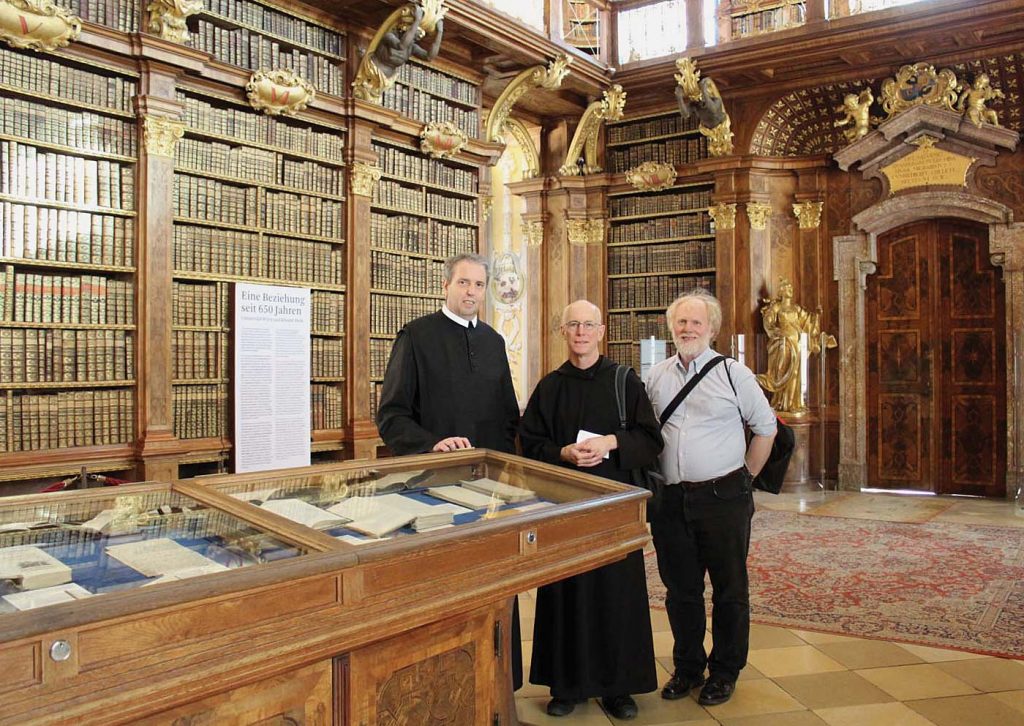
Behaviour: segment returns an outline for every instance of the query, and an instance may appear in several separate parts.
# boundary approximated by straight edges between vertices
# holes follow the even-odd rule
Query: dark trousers
[[[702,674],[707,666],[709,673],[735,681],[746,662],[749,644],[750,609],[748,577],[746,563],[750,539],[750,524],[754,508],[749,473],[743,468],[710,484],[692,488],[676,485],[665,486],[653,508],[651,524],[660,575],[667,590],[666,609],[674,639],[673,659],[676,672],[687,677]],[[709,658],[703,646],[706,623],[704,593],[706,571],[712,584],[712,651]]]

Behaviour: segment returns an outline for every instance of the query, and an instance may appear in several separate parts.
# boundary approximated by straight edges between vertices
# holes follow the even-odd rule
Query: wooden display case
[[[31,546],[68,563],[73,584],[96,594],[27,611],[0,613],[0,660],[6,671],[0,722],[147,723],[213,722],[263,723],[276,718],[298,723],[426,723],[425,716],[446,708],[463,723],[509,723],[510,598],[518,592],[612,561],[646,544],[644,490],[482,449],[246,475],[231,475],[91,491],[9,498],[0,503],[0,546]],[[502,483],[523,501],[499,499],[454,516],[454,525],[416,534],[405,528],[388,539],[373,539],[339,528],[309,529],[279,515],[281,502],[297,499],[324,507],[401,498],[426,504],[428,488],[461,483]],[[169,557],[142,564],[112,547],[170,541],[227,569],[154,585]],[[80,524],[107,509],[120,513],[105,535],[84,531]],[[77,539],[73,561],[64,549],[72,533]],[[18,588],[8,579],[8,597]]]

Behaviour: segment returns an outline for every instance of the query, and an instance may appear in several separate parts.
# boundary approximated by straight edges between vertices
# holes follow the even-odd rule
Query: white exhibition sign
[[[238,283],[235,287],[234,370],[235,472],[240,473],[309,465],[311,424],[310,367],[311,290],[299,288]]]

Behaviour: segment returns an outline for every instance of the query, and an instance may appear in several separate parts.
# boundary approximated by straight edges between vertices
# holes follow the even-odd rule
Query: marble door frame
[[[854,234],[833,236],[834,278],[838,283],[839,319],[840,455],[837,485],[844,490],[859,490],[867,480],[867,438],[865,289],[868,275],[877,271],[877,238],[888,231],[914,222],[939,218],[954,218],[987,224],[989,229],[989,250],[992,263],[1002,268],[1005,287],[1007,379],[1007,450],[1006,495],[1011,499],[1024,481],[1024,335],[1013,336],[1012,331],[1024,331],[1024,223],[1014,223],[1011,209],[997,202],[963,191],[922,191],[886,199],[853,216]]]

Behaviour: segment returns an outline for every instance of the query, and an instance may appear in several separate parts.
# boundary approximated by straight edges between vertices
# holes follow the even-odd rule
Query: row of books
[[[7,266],[4,274],[0,275],[0,320],[18,322],[126,325],[134,322],[134,287],[133,282],[92,275],[56,275],[15,272],[13,266]]]
[[[708,157],[708,142],[706,136],[675,139],[638,144],[621,149],[613,148],[608,150],[609,167],[613,173],[623,173],[644,162],[649,161],[672,164],[678,166],[695,162]]]
[[[279,152],[247,146],[234,146],[218,142],[208,142],[186,137],[180,141],[176,150],[177,168],[188,171],[212,173],[258,184],[287,186],[299,192],[306,191],[338,196],[345,194],[344,175],[340,167],[328,166],[310,161],[300,161],[290,158]]]
[[[272,8],[260,3],[247,0],[207,0],[204,4],[206,11],[272,34],[336,55],[345,56],[345,35],[287,13],[284,9]]]
[[[384,339],[370,339],[370,377],[378,379],[383,378],[393,345],[393,341]]]
[[[343,237],[345,232],[345,206],[343,202],[318,197],[268,190],[265,195],[261,225],[265,228],[283,233],[287,232],[339,238]]]
[[[43,56],[0,47],[0,82],[49,99],[63,99],[89,105],[128,113],[132,112],[132,100],[137,93],[137,83],[132,79],[85,69]]]
[[[732,18],[731,27],[732,38],[737,38],[756,35],[802,24],[805,19],[805,8],[804,3],[790,5],[786,4],[774,8]]]
[[[131,442],[134,432],[134,391],[126,388],[60,392],[49,394],[10,394],[5,398],[0,398],[0,416],[7,425],[0,428],[6,434],[0,442],[0,450],[11,452],[116,444]]]
[[[631,246],[608,249],[608,274],[632,274],[652,272],[673,272],[716,267],[716,245],[714,239],[690,241],[679,243]]]
[[[252,109],[232,106],[218,106],[179,91],[176,98],[184,105],[184,121],[188,127],[197,131],[231,137],[241,142],[249,142],[276,147],[294,156],[312,155],[341,163],[345,145],[345,136],[342,130],[319,130],[310,124],[254,113]]]
[[[135,157],[137,131],[134,123],[120,118],[83,111],[40,105],[25,99],[13,97],[0,98],[0,133],[34,140],[43,143],[71,147],[84,154],[93,152]]]
[[[18,329],[0,328],[0,383],[67,383],[97,381],[122,381],[133,379],[135,375],[134,352],[134,338],[130,332],[122,330]]]
[[[424,209],[424,188],[411,188],[385,179],[380,181],[376,190],[376,201],[380,204],[395,208],[400,208],[411,212],[422,213]]]
[[[62,0],[59,5],[66,8],[83,20],[106,26],[125,33],[130,33],[138,31],[138,22],[140,13],[138,0]]]
[[[624,224],[612,225],[610,239],[610,243],[637,242],[642,242],[646,240],[686,237],[713,233],[710,215],[704,212],[697,214],[682,214],[677,217],[664,217]]]
[[[313,378],[328,377],[343,377],[345,373],[345,357],[344,340],[336,338],[311,338],[311,370]]]
[[[371,216],[371,235],[372,243],[375,247],[435,256],[445,258],[464,252],[471,252],[476,249],[477,239],[477,230],[466,226],[449,224],[439,221],[404,215],[388,215],[373,212]]]
[[[173,428],[175,436],[180,439],[208,438],[226,436],[228,431],[228,419],[227,388],[226,384],[176,385],[173,390]]]
[[[229,318],[228,297],[229,291],[228,284],[223,282],[200,283],[172,281],[172,325],[179,326],[223,327],[227,325]]]
[[[346,285],[346,249],[342,246],[319,242],[307,242],[290,238],[264,237],[268,252],[264,276],[272,279],[335,285]]]
[[[344,69],[330,58],[295,48],[283,47],[279,41],[255,34],[246,29],[234,29],[222,27],[201,19],[197,24],[197,30],[191,35],[191,43],[195,48],[208,53],[220,61],[251,70],[272,68],[290,70],[311,83],[318,91],[337,96],[344,95]]]
[[[414,62],[405,64],[400,67],[397,78],[399,82],[413,85],[428,92],[454,99],[470,105],[479,105],[480,101],[478,87],[471,83],[446,74],[441,71],[424,66]]]
[[[345,294],[322,291],[313,291],[311,307],[311,327],[314,332],[320,332],[344,334],[346,329],[345,320]]]
[[[635,370],[641,370],[640,351],[640,347],[639,343],[609,343],[607,347],[607,352],[608,358],[619,364],[631,367]]]
[[[632,313],[613,313],[608,316],[607,325],[607,336],[608,340],[637,341],[653,337],[659,339],[665,339],[668,334],[667,322],[664,313],[653,313],[636,312]]]
[[[39,150],[33,146],[11,141],[1,141],[0,146],[0,193],[33,201],[94,206],[131,211],[134,207],[134,165],[100,159],[93,159]]]
[[[369,384],[370,393],[369,398],[369,409],[368,414],[371,419],[375,419],[379,404],[383,386],[382,382],[372,381]]]
[[[313,430],[338,429],[345,427],[344,389],[336,385],[313,383],[311,387],[311,426]]]
[[[227,377],[229,360],[227,360],[228,336],[218,332],[174,330],[172,338],[173,379],[218,379]]]
[[[403,256],[372,250],[371,255],[371,288],[411,293],[439,294],[444,280],[444,265],[443,261],[418,258],[408,258]]]
[[[439,311],[441,304],[440,300],[421,298],[392,296],[384,294],[371,294],[370,327],[371,334],[384,335],[396,335],[401,328],[408,322],[418,317]]]
[[[685,192],[667,192],[656,194],[646,194],[633,196],[611,197],[610,202],[610,213],[613,218],[630,216],[707,208],[712,205],[711,188]]]
[[[378,164],[385,174],[397,176],[412,180],[416,180],[428,184],[446,187],[474,195],[478,190],[478,171],[446,164],[413,152],[382,144],[373,144],[373,150],[378,154]]]
[[[678,296],[697,287],[702,287],[713,293],[715,276],[668,276],[648,278],[609,279],[609,308],[615,309],[630,308],[665,308]]]
[[[217,180],[176,173],[174,181],[174,204],[175,216],[198,220],[203,220],[247,226],[257,226],[260,221],[259,189],[255,187],[244,187],[227,184]]]
[[[43,261],[71,262],[112,266],[130,266],[134,265],[135,218],[19,204],[0,201],[0,256]]]
[[[246,232],[176,224],[174,229],[173,262],[175,271],[219,274],[243,277],[258,277],[318,284],[339,285],[345,283],[345,247],[319,242],[306,242],[298,239],[264,236]]]
[[[641,141],[647,138],[657,136],[664,136],[696,130],[698,124],[694,121],[684,119],[678,112],[666,115],[646,119],[610,124],[607,128],[607,143],[614,144],[635,141]]]
[[[444,100],[413,87],[397,84],[383,94],[382,101],[383,107],[400,113],[407,117],[424,123],[439,122],[450,122],[460,129],[470,138],[478,138],[480,134],[480,116],[479,111],[452,106]]]
[[[443,216],[474,225],[478,223],[478,207],[477,200],[458,197],[453,197],[431,192],[428,190],[425,196],[425,207],[427,214]]]

